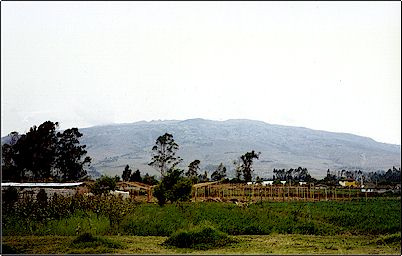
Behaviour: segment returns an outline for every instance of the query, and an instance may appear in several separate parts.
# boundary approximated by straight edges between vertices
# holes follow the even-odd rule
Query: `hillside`
[[[156,121],[102,126],[80,129],[83,134],[82,143],[87,145],[88,154],[93,158],[93,170],[110,175],[121,174],[125,165],[129,164],[132,170],[140,169],[142,173],[157,174],[155,170],[147,165],[151,157],[151,150],[158,136],[162,135],[166,132],[173,134],[174,138],[179,145],[178,155],[184,159],[182,167],[186,167],[194,159],[201,160],[201,170],[213,170],[221,161],[225,164],[232,175],[233,166],[232,162],[245,152],[253,150],[261,152],[260,160],[255,161],[255,174],[264,177],[271,177],[273,168],[294,168],[299,166],[306,167],[315,177],[323,177],[328,168],[332,170],[351,169],[359,169],[367,171],[386,170],[394,166],[400,166],[400,145],[395,145],[376,142],[372,139],[350,134],[320,131],[303,128],[268,124],[260,121],[240,120],[215,121],[200,119],[191,119],[182,121]]]

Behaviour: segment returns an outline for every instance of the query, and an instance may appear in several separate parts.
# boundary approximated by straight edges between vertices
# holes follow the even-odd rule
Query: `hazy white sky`
[[[254,119],[271,123],[350,133],[371,137],[377,141],[401,144],[401,2],[158,2],[1,2],[1,136],[15,130],[24,133],[33,125],[38,125],[47,120],[60,121],[62,129],[73,127],[85,127],[109,123],[128,123],[142,120],[203,118],[217,120],[236,118]]]

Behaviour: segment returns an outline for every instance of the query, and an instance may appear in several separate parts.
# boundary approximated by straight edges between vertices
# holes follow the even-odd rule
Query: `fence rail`
[[[250,185],[208,185],[203,187],[193,187],[192,194],[192,201],[204,201],[209,199],[213,199],[223,201],[235,200],[236,199],[242,201],[248,200],[255,201],[317,201],[340,200],[351,200],[354,198],[365,198],[373,196],[371,193],[363,192],[359,189],[347,188],[320,188],[300,186],[272,186]]]

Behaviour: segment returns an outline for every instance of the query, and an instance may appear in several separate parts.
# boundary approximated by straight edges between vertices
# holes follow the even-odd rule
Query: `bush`
[[[222,232],[218,230],[209,223],[205,223],[198,226],[196,226],[188,230],[181,230],[175,233],[168,238],[162,245],[173,246],[180,248],[188,248],[199,249],[203,250],[208,249],[225,246],[236,241],[232,240],[234,239],[229,238],[227,234]]]
[[[114,249],[123,247],[121,245],[121,244],[111,240],[99,237],[96,237],[89,233],[84,233],[76,237],[72,242],[72,247],[77,248],[86,248],[90,247],[92,248],[101,247],[114,248]]]

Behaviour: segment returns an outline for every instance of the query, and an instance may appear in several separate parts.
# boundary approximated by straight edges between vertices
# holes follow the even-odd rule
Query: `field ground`
[[[83,248],[79,248],[72,246],[73,236],[3,236],[3,245],[7,245],[18,253],[29,254],[63,254],[67,253],[80,254],[112,253],[115,254],[366,254],[384,254],[401,255],[401,242],[399,233],[396,237],[386,236],[339,235],[329,236],[290,234],[253,235],[231,236],[239,242],[221,248],[202,251],[193,249],[168,248],[160,244],[168,238],[161,236],[101,236],[120,245],[120,248],[110,248],[103,246],[99,246]]]

